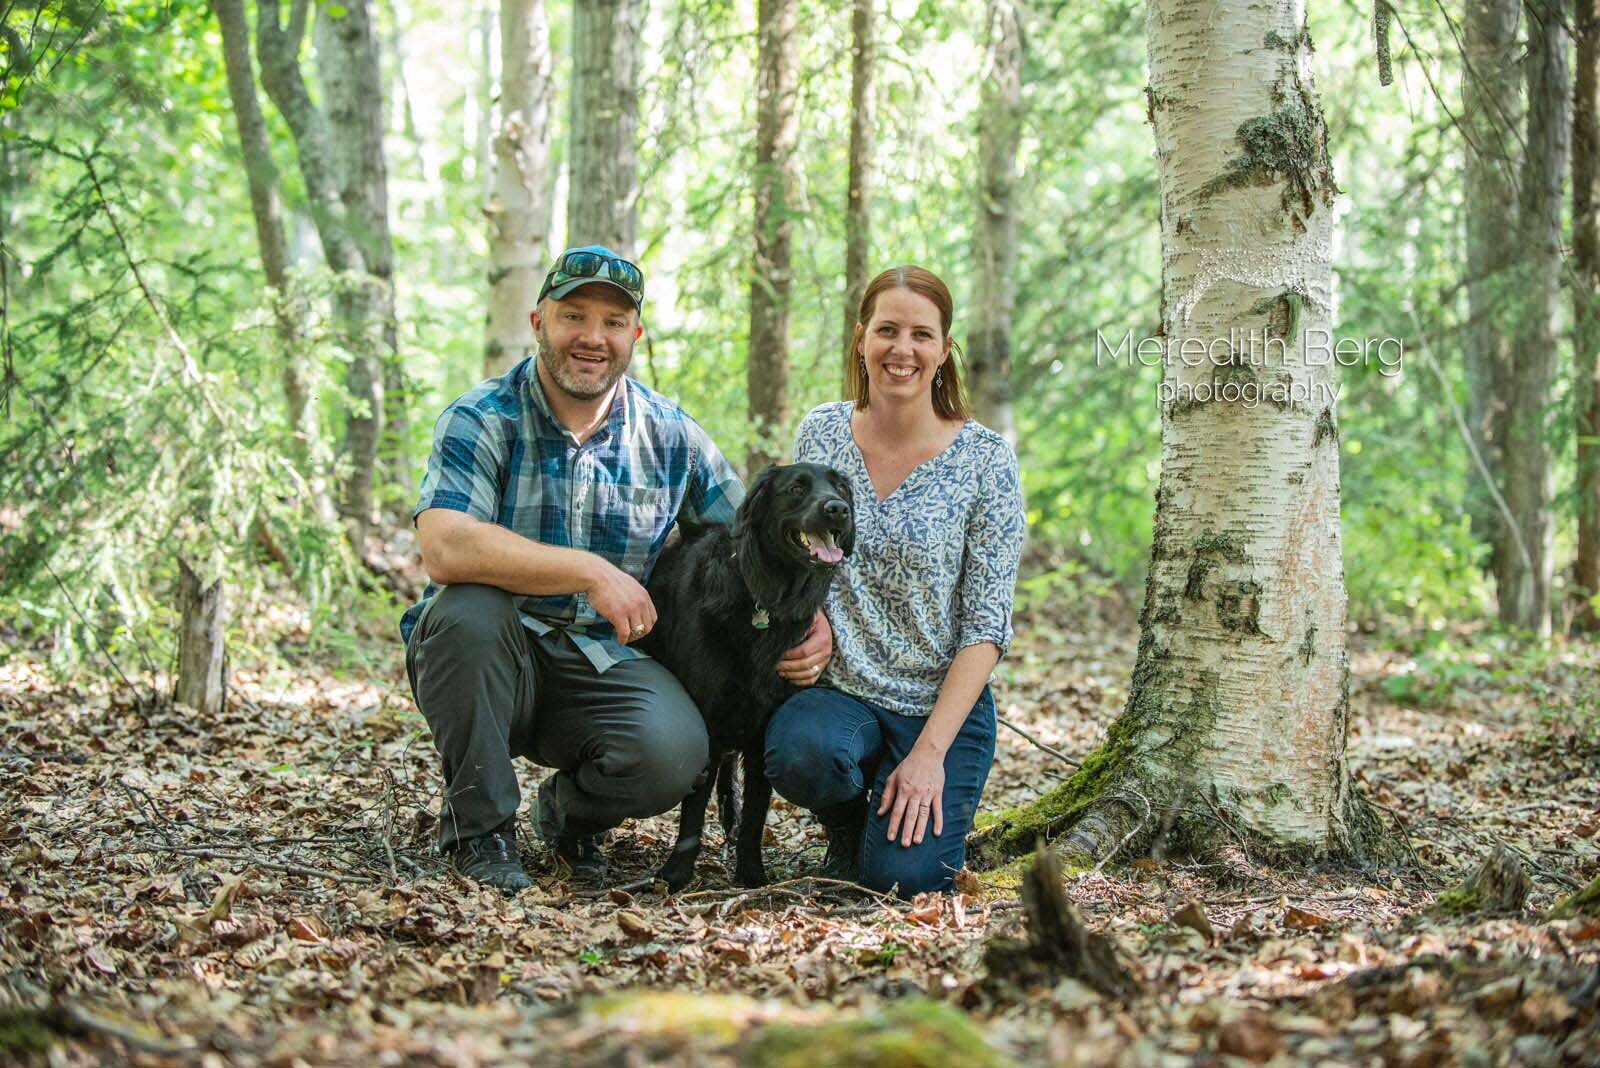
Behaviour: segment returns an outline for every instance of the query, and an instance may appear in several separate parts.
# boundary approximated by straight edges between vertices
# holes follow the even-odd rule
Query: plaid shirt
[[[604,423],[581,444],[557,421],[547,403],[536,370],[536,358],[529,357],[498,378],[487,380],[449,405],[436,422],[432,449],[414,516],[430,508],[447,508],[498,524],[539,543],[593,551],[642,583],[647,581],[675,519],[729,523],[744,492],[742,483],[703,429],[676,404],[624,376]],[[566,631],[599,672],[622,660],[647,658],[647,654],[616,642],[612,626],[579,594],[519,597],[517,602],[522,623],[537,634]],[[438,586],[430,581],[421,598],[400,620],[401,637],[407,641]]]

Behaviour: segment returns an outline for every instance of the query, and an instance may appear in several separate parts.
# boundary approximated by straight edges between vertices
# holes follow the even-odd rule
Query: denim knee
[[[800,806],[815,811],[855,800],[866,792],[866,781],[852,748],[853,736],[834,730],[820,729],[810,712],[825,699],[824,691],[806,690],[796,695],[779,708],[768,725],[765,742],[765,772],[769,782],[779,795]]]
[[[918,893],[929,891],[947,892],[952,888],[954,876],[965,863],[965,843],[945,847],[942,840],[953,832],[947,829],[944,836],[934,838],[930,830],[921,845],[905,847],[895,842],[873,841],[864,844],[861,854],[859,881],[871,890],[885,893],[896,887],[900,896],[908,899]],[[875,835],[874,829],[868,827],[867,836]]]

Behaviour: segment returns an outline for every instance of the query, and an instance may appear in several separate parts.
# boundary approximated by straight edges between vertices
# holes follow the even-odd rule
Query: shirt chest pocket
[[[604,528],[616,551],[639,550],[665,532],[678,511],[677,495],[672,487],[646,484],[606,484],[597,487],[598,509],[597,523]],[[627,541],[627,547],[617,545],[617,541]]]

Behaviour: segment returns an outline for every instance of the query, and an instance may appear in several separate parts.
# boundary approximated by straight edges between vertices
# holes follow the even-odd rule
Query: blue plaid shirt
[[[487,380],[449,405],[436,422],[432,449],[414,516],[429,508],[446,508],[498,524],[537,542],[595,552],[642,583],[646,582],[676,519],[729,523],[744,492],[742,483],[703,429],[676,404],[624,376],[605,421],[581,445],[553,415],[542,390],[533,356],[496,378]],[[523,624],[541,636],[557,629],[567,632],[599,672],[622,660],[647,658],[645,653],[616,642],[612,626],[580,594],[519,597],[518,608]],[[400,620],[401,637],[408,642],[422,611],[440,587],[430,581],[421,598]]]

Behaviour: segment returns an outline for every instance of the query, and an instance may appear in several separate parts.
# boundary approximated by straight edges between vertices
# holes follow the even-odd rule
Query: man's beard
[[[552,380],[563,393],[576,400],[592,400],[605,394],[626,371],[631,361],[625,358],[616,367],[609,367],[602,377],[592,382],[580,379],[569,372],[571,355],[561,356],[556,353],[542,324],[536,334],[539,361],[544,367]]]

